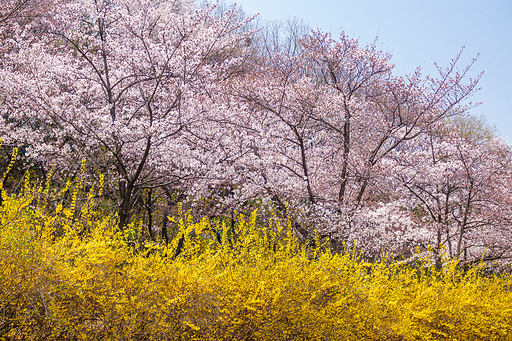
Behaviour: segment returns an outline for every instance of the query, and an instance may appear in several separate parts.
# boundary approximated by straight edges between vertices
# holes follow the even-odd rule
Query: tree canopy
[[[321,237],[329,238],[333,251],[357,241],[358,248],[369,257],[377,257],[384,250],[409,256],[416,247],[433,246],[439,255],[445,249],[451,257],[467,262],[483,258],[506,262],[511,256],[511,148],[480,120],[467,114],[472,105],[466,101],[476,91],[480,75],[470,79],[471,65],[459,67],[459,54],[444,68],[438,67],[438,78],[423,76],[420,71],[405,75],[397,75],[388,55],[372,44],[364,46],[341,31],[338,37],[319,31],[308,31],[299,21],[258,30],[237,6],[226,7],[186,0],[56,0],[42,6],[35,0],[11,0],[0,4],[0,91],[1,133],[6,145],[25,147],[24,158],[45,175],[50,172],[63,183],[77,175],[83,158],[86,182],[91,184],[105,178],[105,202],[118,212],[120,230],[135,216],[144,215],[151,239],[158,232],[167,240],[167,212],[181,202],[189,208],[206,211],[210,217],[261,203],[287,215],[301,241],[314,240],[316,229]],[[153,224],[155,212],[159,212],[163,223]]]

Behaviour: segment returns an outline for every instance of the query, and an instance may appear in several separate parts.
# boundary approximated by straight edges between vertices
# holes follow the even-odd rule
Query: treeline
[[[35,172],[40,180],[66,189],[66,181],[82,179],[86,190],[102,181],[102,209],[117,211],[118,229],[123,231],[130,222],[143,221],[147,239],[168,244],[177,231],[167,218],[181,207],[196,216],[221,217],[234,221],[235,212],[250,212],[257,207],[287,219],[300,242],[312,244],[317,230],[319,240],[329,240],[332,252],[342,251],[345,245],[355,245],[366,258],[376,259],[385,251],[409,257],[418,249],[426,253],[430,244],[440,269],[443,253],[467,266],[482,259],[507,265],[511,255],[511,148],[482,121],[467,114],[472,105],[466,101],[476,90],[480,75],[469,78],[471,64],[458,68],[458,55],[444,68],[438,66],[438,77],[422,76],[419,70],[408,75],[396,75],[388,55],[372,44],[363,46],[343,33],[337,39],[321,31],[309,31],[298,21],[260,27],[236,7],[217,6],[188,0],[173,1],[135,0],[56,0],[52,1],[10,0],[0,4],[0,98],[3,169],[7,167],[14,146],[19,148],[18,160],[2,186],[13,194],[25,171]]]

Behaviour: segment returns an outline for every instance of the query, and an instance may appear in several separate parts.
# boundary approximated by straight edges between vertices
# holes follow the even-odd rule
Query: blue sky
[[[471,77],[477,77],[480,72],[485,71],[479,85],[482,89],[472,97],[471,102],[484,102],[469,112],[476,116],[484,115],[489,124],[496,126],[498,134],[512,144],[512,0],[333,0],[297,1],[289,0],[237,0],[236,2],[249,15],[259,12],[262,20],[283,20],[293,17],[301,18],[312,28],[319,28],[337,36],[342,29],[351,37],[359,38],[361,44],[372,42],[378,35],[378,47],[393,55],[392,62],[396,64],[395,71],[400,74],[412,72],[420,65],[423,74],[437,75],[434,62],[445,68],[465,45],[459,66],[461,69],[480,53],[478,59],[469,73]]]

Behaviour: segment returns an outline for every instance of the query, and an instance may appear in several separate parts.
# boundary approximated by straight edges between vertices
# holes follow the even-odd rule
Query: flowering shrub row
[[[265,226],[258,226],[255,212],[249,217],[240,215],[234,227],[216,219],[194,221],[186,213],[173,218],[179,229],[170,244],[143,242],[141,226],[133,223],[120,233],[114,216],[101,213],[97,208],[93,189],[81,200],[82,186],[68,184],[66,201],[64,192],[31,186],[28,180],[21,194],[9,196],[3,194],[3,204],[0,211],[0,339],[15,340],[321,340],[512,340],[512,280],[509,275],[485,275],[477,267],[463,272],[454,261],[438,272],[426,258],[413,265],[386,260],[376,263],[365,262],[352,253],[334,255],[321,246],[307,248],[297,242],[291,228],[271,218]]]

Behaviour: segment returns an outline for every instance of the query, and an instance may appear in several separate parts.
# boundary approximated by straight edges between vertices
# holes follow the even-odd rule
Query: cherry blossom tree
[[[429,226],[435,237],[431,243],[435,248],[439,267],[442,248],[452,258],[467,262],[482,260],[505,260],[511,257],[512,222],[511,217],[512,200],[510,196],[512,169],[511,148],[502,140],[493,136],[475,138],[475,132],[468,134],[455,125],[444,129],[439,129],[436,133],[414,143],[407,152],[401,152],[402,156],[397,161],[396,176],[403,188],[399,195],[408,202],[403,207],[414,213],[418,222],[424,226]]]
[[[0,3],[0,28],[2,28],[2,36],[4,39],[8,36],[13,34],[12,27],[15,22],[19,26],[24,26],[43,16],[49,12],[54,3],[53,1],[29,0],[5,0]],[[7,26],[8,30],[5,30]]]
[[[465,112],[469,107],[460,104],[476,90],[478,78],[465,84],[464,80],[471,65],[458,72],[456,66],[460,55],[455,58],[446,70],[438,68],[440,78],[422,77],[419,70],[410,75],[399,77],[392,74],[393,65],[389,63],[390,56],[378,51],[374,44],[361,48],[357,41],[342,34],[339,41],[335,41],[327,34],[315,31],[304,44],[319,77],[333,93],[339,96],[341,107],[334,110],[335,114],[320,116],[315,118],[334,134],[341,143],[338,202],[342,203],[347,200],[360,204],[364,198],[368,188],[372,186],[375,169],[383,158],[405,141],[411,140],[430,130],[433,124],[447,117]]]
[[[51,14],[56,2],[52,0],[5,0],[0,3],[0,39],[1,43],[0,48],[0,57],[16,46],[12,44],[12,40],[21,33],[23,29],[28,29],[35,33],[40,29],[41,20],[40,19]]]
[[[8,67],[2,68],[0,76],[0,90],[5,99],[2,111],[4,134],[10,141],[29,143],[29,156],[47,166],[55,163],[64,169],[79,165],[79,158],[86,158],[90,169],[104,173],[116,182],[119,201],[119,226],[123,227],[129,220],[134,206],[144,189],[182,183],[206,174],[216,162],[226,156],[214,146],[216,122],[208,117],[222,114],[223,107],[215,105],[217,86],[237,71],[243,61],[250,32],[241,33],[247,21],[239,21],[235,7],[220,15],[213,16],[214,6],[205,6],[200,9],[191,1],[109,0],[78,0],[60,3],[53,16],[46,18],[44,33],[36,43],[17,37],[16,53],[9,55]]]
[[[370,216],[369,210],[387,201],[395,193],[396,187],[390,176],[393,172],[388,161],[403,144],[420,138],[435,128],[438,122],[466,111],[463,101],[475,91],[478,78],[464,83],[469,66],[459,73],[456,67],[458,55],[446,70],[439,68],[440,78],[422,77],[419,71],[403,77],[393,75],[393,65],[389,63],[390,56],[376,49],[375,44],[360,48],[358,41],[341,34],[338,42],[322,32],[313,32],[302,41],[299,48],[287,49],[268,49],[258,68],[246,77],[246,82],[237,82],[235,93],[248,104],[248,114],[253,117],[253,129],[258,132],[260,141],[256,149],[260,161],[261,177],[259,181],[278,203],[288,201],[300,203],[302,213],[317,217],[315,227],[332,240],[347,241],[357,234],[356,229],[364,225],[357,216]],[[303,235],[312,235],[303,229]],[[333,222],[338,215],[338,223]]]

